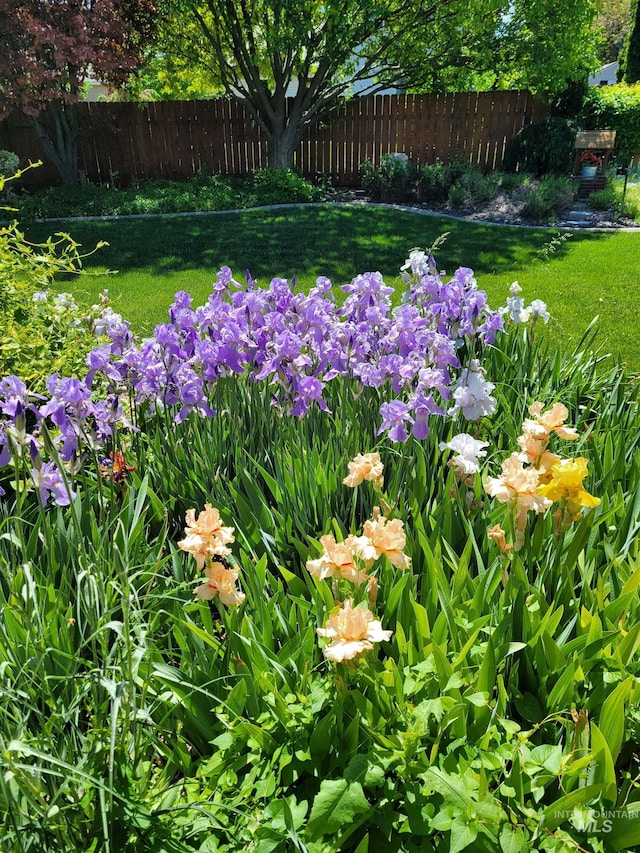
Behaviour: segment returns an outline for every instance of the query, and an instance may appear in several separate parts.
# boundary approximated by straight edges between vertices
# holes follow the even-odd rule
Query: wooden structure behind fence
[[[378,163],[382,155],[402,151],[416,164],[448,162],[460,157],[484,169],[500,168],[508,141],[525,125],[545,118],[547,108],[524,91],[500,91],[475,93],[371,96],[347,101],[322,122],[307,129],[295,155],[295,164],[307,178],[327,177],[335,185],[358,185],[360,166],[366,159]],[[79,167],[90,182],[103,183],[115,180],[124,185],[135,179],[159,178],[185,179],[203,169],[209,172],[245,176],[267,165],[267,145],[264,133],[256,126],[243,106],[229,99],[144,103],[84,103],[77,106],[80,129]],[[23,161],[46,159],[28,118],[15,114],[0,124],[0,148],[14,151]],[[54,170],[49,166],[25,174],[25,183],[56,184]]]

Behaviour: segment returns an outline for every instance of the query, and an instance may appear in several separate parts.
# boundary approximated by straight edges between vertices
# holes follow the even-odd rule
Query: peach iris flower
[[[393,565],[401,569],[408,569],[411,563],[410,558],[402,552],[406,545],[406,537],[403,527],[403,522],[399,519],[393,519],[389,520],[382,516],[379,507],[374,507],[372,519],[366,521],[363,527],[363,538],[366,542],[361,549],[360,556],[367,562],[376,560],[385,554]]]
[[[223,527],[218,510],[207,503],[204,510],[196,517],[194,509],[189,509],[186,514],[185,538],[178,543],[179,548],[193,555],[199,569],[203,568],[208,558],[216,555],[225,556],[231,552],[227,545],[234,541],[234,527]]]
[[[238,606],[245,600],[245,594],[236,588],[238,569],[234,568],[227,568],[217,561],[213,561],[210,565],[207,565],[204,571],[207,578],[205,582],[194,589],[194,593],[200,600],[210,600],[217,596],[224,605]]]
[[[512,546],[506,542],[506,535],[504,530],[498,523],[487,531],[488,539],[494,542],[502,553],[507,553],[512,550]]]
[[[340,610],[330,616],[324,628],[317,629],[318,636],[330,638],[330,643],[323,648],[323,654],[327,659],[337,663],[357,660],[373,648],[373,644],[384,641],[389,641],[393,631],[382,629],[381,624],[367,608],[360,606],[354,608],[352,599],[347,599]]]
[[[523,432],[540,436],[544,435],[549,436],[553,431],[561,438],[565,440],[575,440],[580,436],[575,428],[565,426],[565,422],[568,415],[568,408],[563,404],[558,402],[545,412],[543,410],[544,406],[543,402],[535,402],[529,408],[529,413],[533,416],[532,419],[525,419],[522,426]]]
[[[527,514],[530,510],[537,514],[545,511],[553,503],[550,499],[538,492],[539,480],[539,473],[537,469],[532,467],[524,467],[519,454],[514,453],[502,463],[502,476],[494,478],[488,478],[485,484],[485,489],[487,493],[516,510],[515,522],[517,531],[524,531],[526,526]]]
[[[543,402],[535,402],[529,408],[529,413],[533,416],[524,420],[522,426],[522,435],[518,437],[518,442],[523,451],[523,460],[538,466],[541,459],[545,453],[551,433],[555,432],[559,437],[565,440],[575,440],[580,436],[575,428],[565,426],[565,421],[568,415],[568,409],[561,403],[557,403],[545,412]]]
[[[382,488],[383,478],[383,465],[378,452],[363,454],[357,454],[355,458],[348,463],[349,475],[342,482],[349,487],[356,487],[365,480],[372,481],[376,487]]]
[[[349,536],[342,542],[336,542],[333,536],[329,534],[319,538],[323,548],[323,554],[317,559],[307,561],[306,566],[311,575],[319,579],[330,577],[341,577],[355,584],[361,584],[368,579],[366,572],[361,570],[356,562],[356,557],[365,543],[361,537]]]

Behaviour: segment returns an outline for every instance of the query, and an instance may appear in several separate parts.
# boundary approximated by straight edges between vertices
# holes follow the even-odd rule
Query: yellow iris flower
[[[551,478],[547,483],[538,487],[537,493],[553,501],[565,501],[573,511],[578,511],[580,507],[594,508],[600,504],[600,499],[587,492],[583,486],[583,481],[588,472],[588,459],[581,457],[570,459],[563,459],[552,465],[550,470]]]

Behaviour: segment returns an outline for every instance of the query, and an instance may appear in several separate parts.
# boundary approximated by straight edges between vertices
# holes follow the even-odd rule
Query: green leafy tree
[[[599,52],[599,57],[602,63],[608,63],[617,60],[626,36],[630,30],[631,18],[631,0],[600,0],[599,9],[595,23],[601,35],[602,40]]]
[[[620,56],[619,80],[629,84],[637,83],[640,79],[640,2],[636,0],[632,9],[631,22],[631,26]]]
[[[598,49],[601,37],[594,23],[599,5],[598,0],[516,0],[510,6],[500,28],[499,84],[504,88],[527,88],[535,94],[548,98],[558,95],[574,82],[583,80],[599,66]]]
[[[230,96],[243,103],[267,137],[270,167],[290,167],[304,128],[327,113],[341,96],[348,95],[356,85],[363,92],[371,93],[390,84],[436,84],[444,69],[470,67],[469,55],[490,49],[502,0],[417,0],[242,0],[166,0],[162,9],[162,22],[157,48],[169,60],[187,67],[203,69]]]
[[[207,49],[202,28],[197,18],[184,15],[166,14],[162,16],[157,38],[147,51],[144,63],[121,90],[124,97],[130,100],[141,100],[141,94],[145,93],[158,100],[184,100],[219,97],[225,93],[216,65]]]
[[[216,83],[229,96],[243,103],[267,137],[270,167],[289,167],[305,127],[329,113],[338,99],[354,93],[370,94],[390,85],[414,91],[449,91],[515,86],[528,88],[540,95],[555,94],[597,66],[596,46],[600,37],[592,25],[598,7],[596,0],[492,0],[318,0],[164,0],[158,39],[146,68],[148,87],[175,96],[187,71],[199,76],[198,87],[215,89]],[[162,82],[158,56],[165,70]],[[166,68],[176,71],[167,80]]]

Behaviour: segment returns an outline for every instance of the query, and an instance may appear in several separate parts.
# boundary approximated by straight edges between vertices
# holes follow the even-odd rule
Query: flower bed
[[[75,849],[90,838],[95,850],[338,851],[448,849],[559,851],[603,843],[608,850],[634,849],[640,841],[633,804],[638,800],[634,748],[638,732],[638,531],[640,527],[637,389],[621,369],[589,355],[589,341],[572,355],[548,352],[539,326],[550,319],[542,302],[525,303],[515,283],[503,309],[493,312],[467,267],[445,278],[429,252],[413,251],[404,267],[404,300],[392,310],[391,290],[377,272],[355,276],[340,307],[326,278],[306,295],[281,278],[264,287],[220,269],[207,304],[194,308],[186,291],[177,294],[168,321],[142,342],[117,315],[103,314],[105,337],[88,355],[86,379],[53,376],[38,396],[17,376],[1,380],[0,661],[4,784],[0,789],[2,832],[9,849]]]

